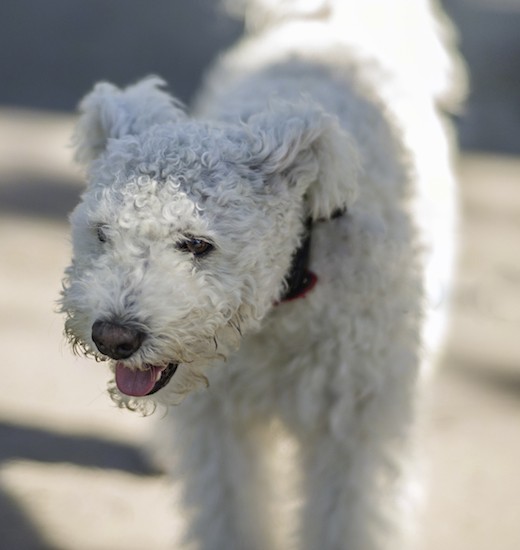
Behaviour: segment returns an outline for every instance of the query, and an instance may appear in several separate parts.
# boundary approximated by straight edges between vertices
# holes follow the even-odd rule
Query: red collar
[[[317,284],[318,278],[309,268],[312,222],[310,217],[306,220],[304,232],[300,246],[294,252],[290,269],[286,279],[287,286],[285,291],[278,303],[290,302],[306,296]],[[339,209],[334,211],[329,219],[334,219],[340,217],[345,213],[345,209]],[[318,222],[329,221],[326,219],[320,220]]]
[[[302,275],[301,280],[297,286],[290,286],[281,299],[279,303],[288,302],[293,301],[300,298],[304,298],[314,287],[318,281],[316,274],[309,270],[305,270]]]

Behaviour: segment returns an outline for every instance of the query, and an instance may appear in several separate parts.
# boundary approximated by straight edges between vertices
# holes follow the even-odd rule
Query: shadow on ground
[[[119,470],[140,475],[154,475],[159,473],[135,447],[111,440],[93,437],[68,434],[64,435],[37,428],[17,426],[0,422],[0,440],[2,444],[0,448],[0,462],[23,459],[49,463],[67,462],[80,466]]]
[[[0,524],[0,533],[1,547],[5,550],[55,550],[43,542],[38,530],[28,519],[24,511],[19,507],[18,503],[2,490],[0,490],[0,509],[2,516],[2,521]]]
[[[14,178],[10,178],[8,183],[0,184],[0,215],[5,214],[27,216],[38,218],[47,218],[59,221],[65,221],[68,215],[78,202],[80,195],[85,188],[81,184],[66,181],[54,180],[38,180],[26,178],[21,175]]]

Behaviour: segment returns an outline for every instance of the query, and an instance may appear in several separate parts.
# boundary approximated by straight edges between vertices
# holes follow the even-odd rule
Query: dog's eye
[[[106,233],[102,225],[97,225],[96,230],[96,235],[99,242],[104,243],[108,240]]]
[[[179,244],[179,249],[189,252],[197,257],[201,257],[207,255],[214,247],[212,244],[202,239],[196,238],[189,238]]]

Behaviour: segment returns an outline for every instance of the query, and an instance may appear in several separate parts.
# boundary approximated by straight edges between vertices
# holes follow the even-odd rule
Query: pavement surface
[[[4,23],[0,37],[0,105],[72,111],[80,98],[99,80],[106,79],[119,85],[125,85],[149,74],[158,74],[165,78],[175,95],[184,101],[190,101],[200,82],[202,72],[221,50],[234,42],[243,30],[241,22],[229,18],[221,7],[224,0],[155,0],[151,3],[140,0],[91,0],[84,2],[65,0],[1,0],[0,5],[0,21]],[[461,51],[471,72],[471,91],[459,126],[461,142],[465,148],[520,154],[519,130],[520,126],[520,34],[520,0],[439,0],[459,30]]]
[[[54,311],[63,269],[69,258],[69,244],[66,217],[82,190],[81,178],[71,163],[67,145],[73,121],[71,116],[19,110],[0,110],[0,346],[2,350],[0,416],[0,549],[5,550],[164,550],[175,527],[175,516],[170,510],[172,497],[167,480],[141,452],[156,419],[140,417],[114,408],[105,393],[106,373],[103,366],[71,355],[62,338],[62,319]],[[430,491],[423,522],[421,550],[518,550],[520,543],[520,367],[520,159],[492,156],[464,156],[460,162],[462,219],[460,231],[461,253],[452,327],[445,358],[434,380],[430,411],[426,418],[423,440],[429,462]]]

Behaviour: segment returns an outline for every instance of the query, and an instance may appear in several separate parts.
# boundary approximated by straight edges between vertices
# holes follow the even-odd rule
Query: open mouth
[[[115,369],[115,379],[117,387],[121,393],[129,396],[138,397],[142,397],[152,395],[167,385],[170,380],[175,373],[178,367],[178,363],[170,363],[166,366],[162,366],[146,365],[146,369],[142,370],[132,369],[126,366],[121,362],[117,362]]]

